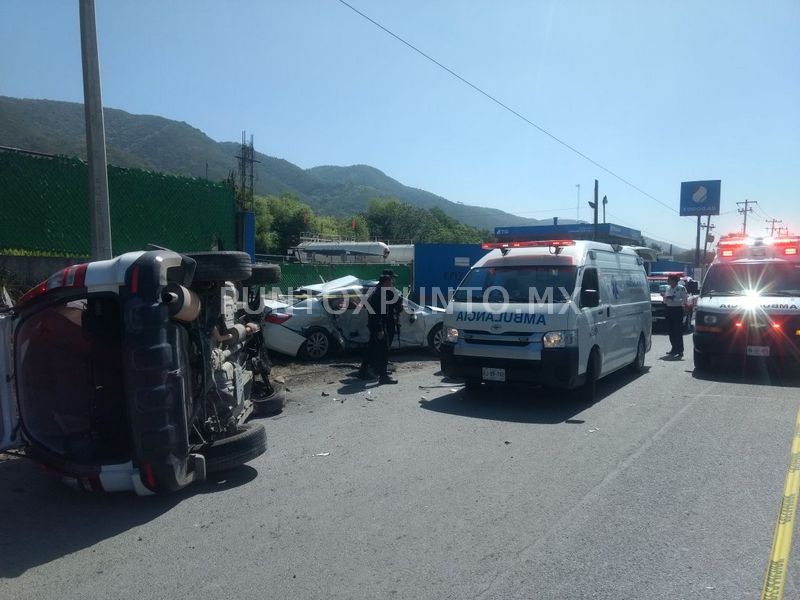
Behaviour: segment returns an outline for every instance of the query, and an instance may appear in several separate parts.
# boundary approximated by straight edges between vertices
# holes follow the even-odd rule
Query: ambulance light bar
[[[571,240],[539,240],[535,241],[504,242],[486,243],[482,243],[482,249],[505,249],[531,247],[562,247],[575,245],[575,241]]]

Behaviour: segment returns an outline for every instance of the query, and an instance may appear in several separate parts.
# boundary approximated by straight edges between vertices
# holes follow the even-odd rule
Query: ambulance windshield
[[[755,292],[763,296],[800,296],[800,264],[769,262],[754,263],[718,264],[712,266],[709,270],[702,287],[702,296],[707,297],[712,296],[737,295]]]
[[[512,267],[484,267],[472,269],[467,275],[454,295],[454,301],[461,302],[471,301],[476,302],[545,303],[554,302],[559,303],[569,301],[574,289],[576,280],[576,268],[572,266],[514,266]]]

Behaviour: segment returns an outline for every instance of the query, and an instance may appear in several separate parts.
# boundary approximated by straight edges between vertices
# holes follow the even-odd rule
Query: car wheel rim
[[[324,357],[327,353],[328,349],[328,337],[321,333],[314,333],[307,339],[307,351],[309,356],[316,359]]]
[[[439,352],[443,341],[443,329],[440,329],[436,331],[433,337],[433,347],[436,352]]]

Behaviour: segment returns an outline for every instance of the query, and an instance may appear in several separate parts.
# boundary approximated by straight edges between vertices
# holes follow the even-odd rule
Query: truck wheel
[[[711,359],[709,355],[699,352],[695,349],[693,352],[693,358],[694,366],[695,370],[700,371],[706,371],[710,369],[711,365]]]
[[[277,390],[271,395],[262,399],[252,399],[255,412],[258,416],[270,416],[275,415],[281,412],[285,406],[286,400],[284,391]]]
[[[232,469],[252,460],[265,452],[267,448],[266,430],[261,423],[246,423],[238,427],[238,432],[232,436],[214,441],[211,445],[201,450],[206,460],[206,471],[209,473]]]
[[[199,283],[222,282],[227,281],[236,282],[244,280],[250,277],[252,273],[251,259],[247,253],[234,251],[221,251],[217,252],[204,252],[185,254],[197,263],[192,283]]]
[[[279,264],[263,263],[259,264],[253,264],[251,268],[251,276],[241,282],[244,287],[278,283],[281,279],[281,270]]]

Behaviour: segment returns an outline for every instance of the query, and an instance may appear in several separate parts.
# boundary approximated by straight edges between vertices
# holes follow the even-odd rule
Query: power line
[[[609,212],[608,215],[614,219],[618,222],[622,224],[639,230],[643,234],[659,241],[668,242],[674,246],[685,247],[684,244],[676,242],[672,240],[664,238],[662,234],[655,234],[651,232],[640,229],[635,225],[625,221],[621,219],[615,215]]]
[[[520,212],[514,211],[513,215],[514,214],[521,215],[538,214],[542,213],[563,212],[570,212],[574,209],[570,208],[559,208],[557,209],[546,209],[531,211],[526,211]]]
[[[356,8],[344,0],[337,0],[342,4],[429,61],[433,63],[466,85],[531,126],[584,159],[648,198],[656,202],[674,213],[680,213],[675,209],[580,151],[576,148],[548,131],[484,90],[471,82],[395,33]]]

